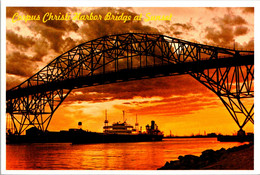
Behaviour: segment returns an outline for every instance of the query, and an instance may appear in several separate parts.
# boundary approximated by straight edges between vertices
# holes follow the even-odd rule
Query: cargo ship
[[[151,121],[151,126],[146,125],[146,131],[142,132],[142,129],[138,130],[138,123],[136,122],[134,127],[126,122],[127,121],[114,123],[110,126],[108,125],[108,121],[106,116],[104,129],[103,133],[93,132],[88,131],[81,129],[82,122],[78,122],[79,128],[75,129],[70,129],[66,131],[52,132],[48,131],[44,132],[35,127],[33,127],[27,130],[25,135],[17,135],[7,134],[7,138],[6,143],[8,144],[31,143],[65,143],[80,144],[103,143],[127,142],[136,142],[157,141],[161,141],[163,138],[163,134],[158,128],[154,121]]]
[[[136,142],[157,141],[162,141],[164,135],[163,134],[158,128],[157,124],[155,124],[155,121],[151,120],[151,126],[147,125],[146,126],[146,131],[142,133],[142,129],[138,130],[138,126],[137,119],[136,120],[135,127],[131,125],[127,124],[126,120],[123,119],[124,122],[118,122],[111,124],[113,125],[108,125],[107,115],[106,114],[105,124],[103,133],[96,133],[94,137],[92,137],[92,133],[85,132],[81,132],[75,136],[72,142],[74,144],[79,144],[100,143],[108,143],[129,142]],[[123,112],[123,118],[124,116],[124,110]]]

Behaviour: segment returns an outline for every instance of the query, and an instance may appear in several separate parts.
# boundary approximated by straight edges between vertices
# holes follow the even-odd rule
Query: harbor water
[[[223,148],[229,148],[241,145],[246,143],[232,142],[218,142],[216,138],[169,138],[162,141],[154,142],[122,143],[87,144],[75,144],[75,145],[68,143],[40,143],[13,145],[6,145],[6,169],[9,170],[155,170],[163,166],[166,162],[178,159],[178,156],[190,154],[200,156],[201,152],[207,149],[217,150]]]

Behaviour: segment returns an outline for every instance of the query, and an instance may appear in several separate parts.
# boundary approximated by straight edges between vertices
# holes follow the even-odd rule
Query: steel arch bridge
[[[56,58],[38,72],[22,83],[6,92],[6,105],[7,115],[10,115],[15,134],[21,135],[29,126],[34,126],[43,131],[47,130],[54,113],[69,94],[74,89],[111,83],[126,81],[184,74],[188,74],[204,85],[217,95],[223,103],[238,126],[241,130],[249,121],[254,123],[254,104],[249,104],[250,98],[254,98],[254,51],[235,50],[190,42],[175,38],[159,34],[127,33],[106,36],[81,44],[66,52]],[[242,121],[238,118],[242,116]]]

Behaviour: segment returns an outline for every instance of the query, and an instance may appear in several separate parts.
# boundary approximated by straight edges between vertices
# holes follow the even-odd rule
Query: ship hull
[[[158,135],[140,134],[134,135],[114,134],[104,134],[96,135],[96,137],[92,137],[91,135],[87,134],[83,134],[76,137],[74,138],[72,142],[74,144],[82,144],[101,143],[113,143],[132,142],[139,142],[158,141],[162,141],[163,137],[163,135]]]
[[[138,142],[157,141],[161,141],[163,137],[163,135],[138,134],[134,135],[135,134],[127,135],[111,134],[107,134],[92,132],[74,132],[56,133],[48,132],[50,133],[45,133],[37,135],[21,135],[19,136],[15,135],[11,135],[7,136],[6,144],[11,144],[32,143],[65,143],[82,144],[101,143],[134,142]]]

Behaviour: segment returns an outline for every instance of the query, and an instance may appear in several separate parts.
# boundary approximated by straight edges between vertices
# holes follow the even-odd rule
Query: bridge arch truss
[[[57,57],[38,72],[19,85],[7,91],[6,97],[7,113],[10,117],[13,125],[13,132],[19,135],[23,133],[28,127],[34,126],[43,131],[47,130],[54,113],[73,89],[112,83],[165,76],[171,76],[184,74],[188,74],[204,85],[217,95],[223,103],[238,126],[241,130],[248,122],[254,123],[254,104],[250,103],[250,99],[254,98],[254,51],[241,51],[206,45],[190,42],[159,34],[127,33],[123,34],[105,36],[79,45]],[[242,120],[238,119],[242,116]]]

